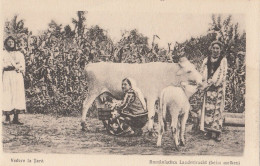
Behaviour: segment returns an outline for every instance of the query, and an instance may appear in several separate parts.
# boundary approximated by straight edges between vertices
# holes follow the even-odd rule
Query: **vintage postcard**
[[[259,49],[260,35],[259,31],[260,5],[258,1],[201,1],[197,0],[185,1],[156,0],[128,1],[110,0],[106,1],[70,0],[41,1],[25,0],[1,0],[2,7],[1,14],[2,35],[1,56],[1,102],[2,116],[0,165],[6,166],[79,165],[145,165],[234,166],[259,165]]]

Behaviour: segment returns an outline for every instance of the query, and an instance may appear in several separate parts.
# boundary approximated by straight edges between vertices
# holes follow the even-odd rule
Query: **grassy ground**
[[[218,143],[213,140],[203,140],[202,135],[200,134],[196,134],[188,128],[187,130],[186,137],[187,144],[178,151],[173,148],[173,143],[168,129],[163,138],[162,148],[157,148],[156,143],[157,137],[152,137],[146,134],[138,137],[116,137],[107,134],[103,127],[102,122],[96,119],[87,118],[88,131],[85,132],[81,131],[80,122],[80,117],[56,117],[48,115],[36,114],[26,114],[20,116],[21,121],[24,122],[24,125],[3,125],[3,148],[4,152],[13,153],[62,153],[85,154],[135,154],[158,155],[212,155],[239,156],[243,155],[245,140],[245,132],[243,127],[225,127],[223,133],[223,138],[222,142]]]

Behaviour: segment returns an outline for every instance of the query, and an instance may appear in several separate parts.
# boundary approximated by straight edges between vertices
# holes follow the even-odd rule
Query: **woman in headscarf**
[[[25,68],[25,63],[24,56],[21,52],[17,51],[16,50],[16,42],[14,38],[10,36],[4,41],[5,50],[2,57],[3,62],[2,69],[3,73],[2,74],[3,92],[2,109],[3,113],[6,117],[4,124],[9,124],[10,122],[10,115],[14,114],[13,123],[16,124],[24,124],[20,122],[19,123],[18,114],[23,113],[24,113],[26,109],[25,98],[24,80]]]
[[[227,61],[226,57],[221,54],[221,50],[223,49],[223,44],[219,41],[213,41],[210,47],[211,53],[208,57],[204,59],[202,66],[202,71],[205,88],[205,90],[202,108],[201,118],[200,129],[205,132],[205,139],[215,138],[216,141],[221,141],[221,137],[223,120],[223,116],[222,114],[224,110],[225,106],[225,93],[226,85],[227,65]]]
[[[122,90],[124,93],[124,99],[118,103],[114,106],[111,119],[108,122],[108,132],[114,135],[130,135],[141,134],[141,129],[145,124],[147,121],[147,112],[146,105],[143,94],[142,93],[136,86],[135,81],[129,78],[125,78],[122,82]]]

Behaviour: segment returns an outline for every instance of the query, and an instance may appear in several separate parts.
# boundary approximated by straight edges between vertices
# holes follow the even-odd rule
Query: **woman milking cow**
[[[104,125],[109,134],[120,136],[142,135],[142,128],[146,124],[147,120],[148,113],[146,108],[146,104],[142,92],[137,88],[134,80],[130,78],[126,78],[122,80],[122,89],[124,96],[122,100],[118,100],[113,97],[109,92],[105,100],[105,106],[110,110],[99,109],[99,115],[101,120],[103,120]],[[108,114],[101,118],[103,112],[104,116],[105,111]]]

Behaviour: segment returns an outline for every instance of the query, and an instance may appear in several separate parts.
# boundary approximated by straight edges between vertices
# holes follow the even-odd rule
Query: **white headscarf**
[[[146,110],[147,109],[146,106],[146,102],[145,102],[143,94],[139,88],[137,88],[136,83],[136,81],[134,79],[130,78],[125,78],[128,79],[130,81],[132,89],[137,93],[138,97],[142,104],[144,109]]]

